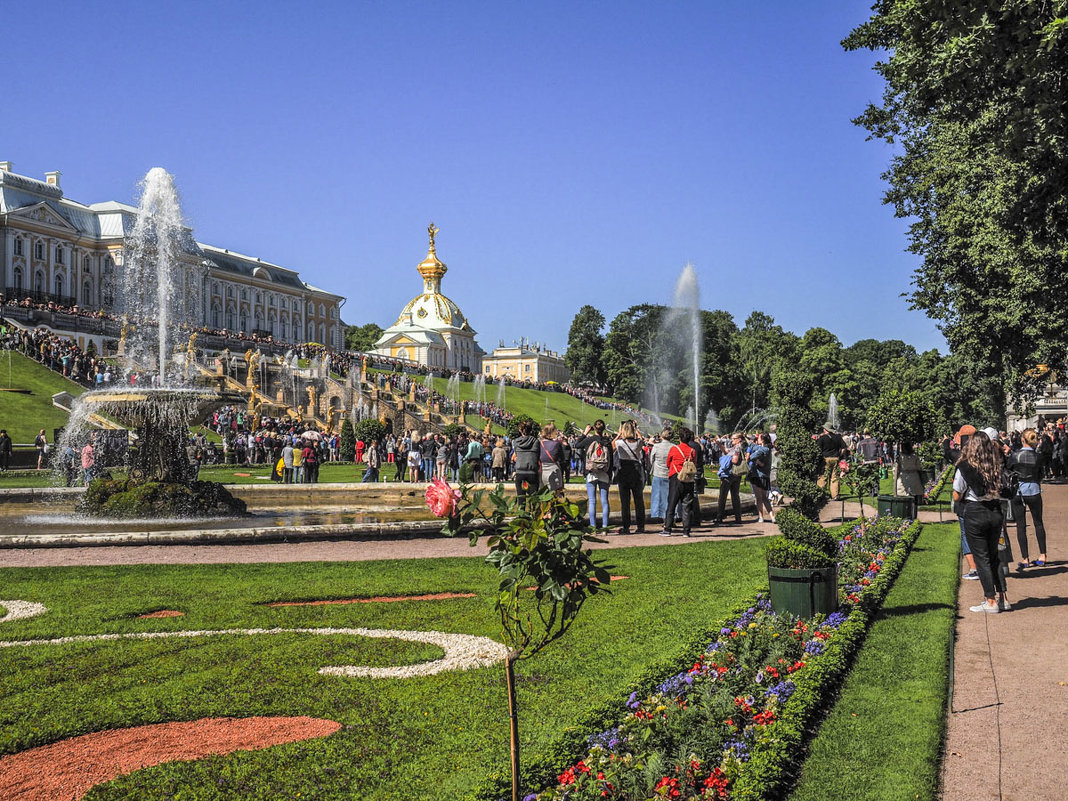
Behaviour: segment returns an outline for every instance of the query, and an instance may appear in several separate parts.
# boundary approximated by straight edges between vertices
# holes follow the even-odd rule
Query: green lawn
[[[0,755],[96,730],[205,716],[310,715],[339,720],[344,728],[330,738],[143,770],[91,792],[87,799],[240,798],[393,799],[460,799],[492,774],[508,772],[507,707],[501,666],[406,680],[326,677],[316,670],[330,664],[406,665],[439,657],[438,648],[389,640],[290,635],[83,643],[0,650]],[[74,634],[268,627],[359,627],[453,631],[496,638],[498,625],[491,609],[497,574],[476,558],[350,563],[304,563],[281,565],[158,566],[0,570],[4,597],[43,602],[51,610],[39,618],[2,624],[4,639],[52,638]],[[523,753],[535,755],[590,708],[619,699],[624,688],[651,665],[678,654],[695,631],[712,627],[766,581],[762,540],[601,551],[623,581],[613,582],[613,595],[592,598],[568,636],[519,669],[520,722]],[[429,593],[443,591],[475,592],[479,597],[446,601],[269,608],[264,601]],[[185,610],[185,618],[139,620],[134,615],[163,608]]]
[[[0,387],[29,389],[31,394],[0,392],[0,428],[6,428],[14,443],[32,443],[41,427],[45,429],[51,442],[53,429],[63,427],[67,421],[68,414],[52,405],[51,395],[64,391],[80,396],[84,388],[19,353],[10,351],[0,351]]]
[[[810,746],[799,783],[790,801],[917,799],[932,801],[937,798],[941,743],[944,730],[958,580],[959,537],[957,525],[926,525],[906,564],[876,618],[838,700]]]

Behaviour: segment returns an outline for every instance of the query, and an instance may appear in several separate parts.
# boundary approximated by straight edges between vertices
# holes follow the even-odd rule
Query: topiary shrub
[[[802,544],[833,558],[838,556],[838,546],[833,536],[817,523],[807,518],[798,511],[792,508],[782,509],[777,517],[777,522],[779,529],[787,541]]]
[[[457,423],[448,423],[443,428],[443,433],[447,438],[454,439],[458,437],[464,431],[464,426]]]
[[[380,442],[384,439],[386,432],[385,425],[378,420],[373,418],[365,418],[354,425],[354,436],[358,439],[363,441],[368,446],[372,440],[377,440]]]
[[[766,551],[767,563],[769,567],[784,569],[813,570],[833,567],[837,564],[836,559],[808,545],[784,539],[776,539],[767,546]]]
[[[339,448],[341,461],[346,462],[355,462],[356,440],[353,426],[350,420],[346,418],[341,425]]]
[[[773,378],[772,390],[778,404],[778,434],[776,445],[780,452],[780,464],[778,474],[779,489],[792,500],[792,507],[811,520],[817,520],[821,509],[829,502],[830,494],[815,483],[823,464],[818,447],[811,434],[819,427],[821,415],[812,408],[813,385],[810,376],[783,368]]]
[[[507,436],[513,440],[519,436],[519,427],[522,422],[527,421],[531,422],[536,430],[541,426],[529,415],[522,413],[512,418],[507,425]]]

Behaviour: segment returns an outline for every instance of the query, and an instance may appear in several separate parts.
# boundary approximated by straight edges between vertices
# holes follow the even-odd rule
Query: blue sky
[[[345,321],[388,325],[422,285],[414,267],[426,254],[426,225],[438,224],[438,255],[450,266],[442,288],[465,311],[485,350],[523,336],[562,350],[578,307],[592,303],[610,319],[634,303],[670,301],[675,280],[687,261],[698,269],[703,307],[727,309],[739,325],[757,308],[798,334],[815,325],[830,329],[847,345],[860,338],[900,338],[923,350],[946,345],[933,323],[899,296],[909,288],[916,260],[906,252],[906,224],[880,203],[891,150],[849,123],[882,90],[870,53],[843,53],[839,41],[868,16],[868,3],[724,2],[405,2],[5,3],[4,111],[0,155],[24,175],[60,169],[66,195],[81,202],[135,201],[137,181],[154,165],[174,173],[187,219],[199,240],[297,269],[309,283],[346,295]]]

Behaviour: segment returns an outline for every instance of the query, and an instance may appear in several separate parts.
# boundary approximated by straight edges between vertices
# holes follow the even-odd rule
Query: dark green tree
[[[612,320],[605,341],[603,363],[605,371],[605,380],[612,395],[635,403],[641,403],[647,387],[651,395],[645,402],[653,408],[674,410],[678,402],[667,397],[674,385],[676,369],[665,366],[671,364],[665,339],[659,335],[665,307],[651,304],[640,304],[623,311]]]
[[[589,384],[600,385],[604,383],[604,371],[602,360],[605,338],[602,332],[605,324],[605,316],[592,305],[583,305],[575,316],[569,330],[567,350],[564,359],[572,374],[572,382],[579,384]]]
[[[773,376],[772,395],[778,415],[776,444],[780,452],[779,485],[783,493],[793,499],[793,508],[809,519],[816,520],[822,507],[829,501],[829,494],[815,483],[823,464],[818,447],[812,436],[824,418],[826,407],[814,408],[813,400],[815,387],[811,376],[800,370],[783,367]]]
[[[541,428],[539,424],[529,414],[521,413],[514,416],[508,423],[506,428],[506,432],[509,439],[514,439],[519,436],[519,427],[522,422],[529,421],[533,424],[535,429]]]
[[[341,425],[339,448],[341,461],[346,462],[353,462],[355,459],[356,443],[356,439],[353,426],[350,419],[346,418]]]
[[[350,325],[345,328],[345,340],[347,349],[357,351],[366,352],[372,350],[376,341],[382,336],[383,329],[375,323],[367,323],[361,326]]]
[[[903,442],[920,443],[933,439],[940,426],[940,419],[925,396],[917,392],[911,392],[898,389],[888,389],[881,394],[868,410],[867,426],[876,438],[893,441],[899,445]],[[899,472],[897,462],[894,464],[894,480],[896,485]]]
[[[381,442],[386,433],[385,425],[378,420],[373,418],[366,418],[356,423],[354,427],[354,434],[357,439],[362,440],[365,444],[369,444],[373,440],[377,440]]]
[[[937,321],[954,354],[971,362],[981,377],[994,377],[1018,395],[1035,391],[1027,371],[1038,362],[1062,367],[1068,344],[1068,247],[1068,45],[1068,19],[1062,4],[1045,2],[949,4],[936,0],[878,0],[870,20],[856,28],[843,43],[846,50],[867,49],[889,54],[874,66],[886,83],[881,105],[872,105],[854,121],[875,137],[896,145],[898,153],[884,177],[890,185],[885,198],[899,217],[912,218],[909,249],[924,260],[915,274],[911,303]]]

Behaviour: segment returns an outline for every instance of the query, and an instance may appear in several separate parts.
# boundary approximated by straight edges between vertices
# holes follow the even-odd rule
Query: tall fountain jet
[[[675,288],[671,307],[663,318],[659,335],[657,352],[654,358],[668,360],[650,371],[655,375],[659,374],[662,380],[669,381],[670,374],[683,367],[691,374],[692,402],[686,409],[686,421],[695,433],[699,433],[700,401],[700,364],[703,347],[703,331],[699,300],[699,289],[696,271],[692,263],[687,263],[679,276]],[[654,411],[659,414],[659,398],[654,380],[650,401]],[[677,361],[679,355],[690,363],[684,366]]]
[[[173,177],[162,168],[156,166],[148,172],[142,183],[136,221],[129,237],[124,260],[121,298],[124,312],[134,327],[125,342],[131,363],[157,369],[160,387],[170,384],[168,369],[172,355],[172,337],[176,326],[188,321],[187,316],[195,306],[194,298],[189,296],[199,281],[187,281],[182,269],[181,256],[184,241],[191,238],[183,223],[179,200]]]

